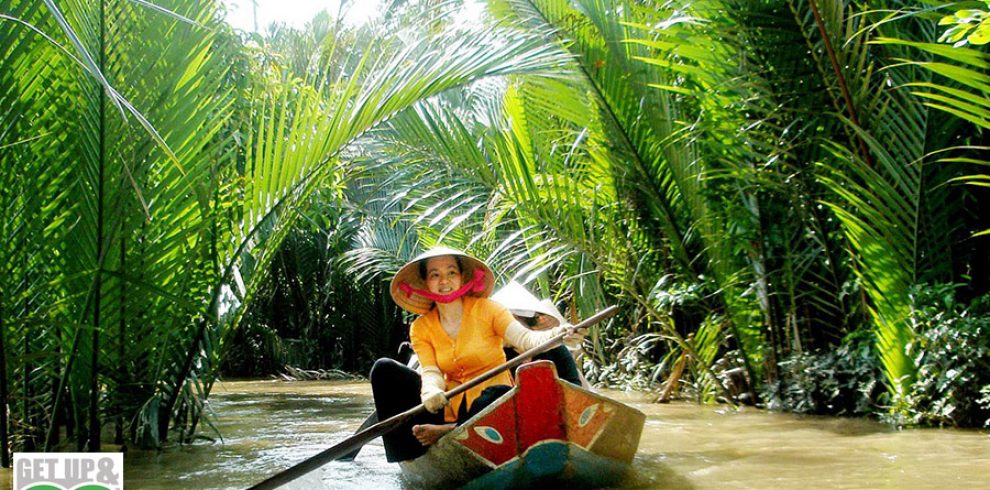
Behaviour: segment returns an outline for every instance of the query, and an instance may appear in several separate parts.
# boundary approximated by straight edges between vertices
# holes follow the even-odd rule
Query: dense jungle
[[[388,280],[405,261],[437,243],[460,248],[488,261],[502,284],[514,278],[553,302],[574,322],[614,303],[621,314],[587,332],[583,369],[598,386],[635,388],[663,401],[678,398],[704,403],[753,404],[773,410],[877,418],[895,426],[989,427],[990,421],[990,186],[986,131],[990,129],[990,1],[802,0],[592,0],[390,1],[368,23],[343,23],[340,11],[319,14],[302,29],[275,24],[258,32],[237,31],[224,22],[226,6],[217,0],[0,0],[0,463],[7,467],[12,451],[93,450],[124,445],[153,449],[213,434],[208,398],[220,377],[363,376],[377,357],[393,354],[407,334],[405,317],[388,296]]]

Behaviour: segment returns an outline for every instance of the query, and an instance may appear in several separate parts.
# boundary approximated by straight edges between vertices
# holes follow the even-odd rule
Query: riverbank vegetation
[[[223,23],[218,2],[189,0],[68,2],[10,0],[0,9],[0,323],[0,389],[3,450],[98,449],[105,438],[146,446],[189,441],[204,430],[207,396],[219,374],[263,375],[284,366],[362,372],[402,341],[404,320],[385,294],[387,280],[405,260],[438,241],[488,259],[502,282],[514,277],[556,302],[575,320],[614,302],[623,308],[620,317],[588,333],[586,369],[591,380],[673,393],[707,402],[741,399],[784,411],[880,416],[893,423],[984,427],[990,417],[990,227],[985,134],[990,127],[984,2],[791,0],[395,2],[378,20],[356,27],[322,13],[302,30],[275,26],[261,34],[236,33]]]

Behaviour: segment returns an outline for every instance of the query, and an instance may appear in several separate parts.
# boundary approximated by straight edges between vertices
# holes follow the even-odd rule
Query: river
[[[986,489],[990,480],[990,437],[976,430],[926,429],[896,430],[869,420],[777,414],[749,407],[734,410],[724,406],[701,406],[691,403],[652,404],[647,394],[606,391],[608,395],[643,410],[648,418],[631,476],[621,488],[635,489],[802,489],[816,488],[901,489]],[[158,452],[132,450],[125,455],[125,484],[127,489],[242,489],[351,435],[372,408],[368,384],[361,382],[327,382],[237,381],[218,383],[209,401],[221,439]],[[373,489],[405,489],[398,467],[385,462],[380,439],[368,444],[353,463],[333,462],[324,467],[321,474],[302,479],[294,488]],[[0,472],[0,483],[9,488],[10,471]]]

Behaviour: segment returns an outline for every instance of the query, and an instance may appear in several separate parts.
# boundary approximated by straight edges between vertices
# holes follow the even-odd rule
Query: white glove
[[[443,392],[433,392],[435,393],[422,395],[422,402],[426,408],[431,413],[436,413],[443,409],[448,403],[448,401]]]
[[[424,368],[421,374],[421,401],[428,411],[432,413],[436,413],[443,409],[449,402],[444,394],[445,383],[443,375],[438,368],[433,366]]]
[[[506,329],[505,338],[511,346],[521,353],[545,343],[554,337],[567,331],[570,326],[559,326],[548,330],[538,331],[529,330],[516,321],[512,321]]]

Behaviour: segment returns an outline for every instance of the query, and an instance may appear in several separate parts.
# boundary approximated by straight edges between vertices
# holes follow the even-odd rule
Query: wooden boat
[[[520,367],[516,374],[517,385],[485,410],[444,436],[422,457],[400,464],[405,477],[418,488],[452,488],[457,487],[483,489],[536,488],[548,484],[568,484],[568,489],[613,486],[622,480],[637,450],[646,415],[636,409],[558,379],[553,364],[548,361],[537,361]]]

